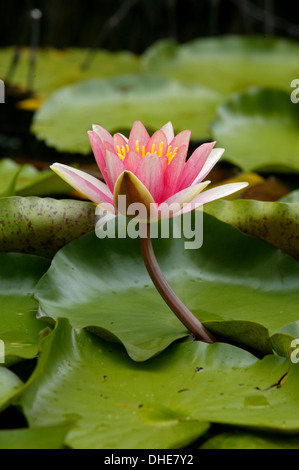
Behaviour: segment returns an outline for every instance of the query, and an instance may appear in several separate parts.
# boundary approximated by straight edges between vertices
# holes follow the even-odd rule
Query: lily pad
[[[226,149],[225,158],[246,171],[299,172],[299,107],[290,101],[290,93],[277,90],[257,88],[250,88],[249,90],[233,95],[228,101],[218,107],[215,119],[211,122],[212,137],[217,141],[217,145]]]
[[[63,246],[78,237],[86,233],[93,231],[95,226],[95,205],[89,202],[73,200],[60,200],[49,198],[27,197],[16,197],[0,198],[0,251],[5,252],[18,252],[32,254],[50,258]]]
[[[299,343],[299,320],[290,324],[286,325],[274,332],[271,338],[271,343],[273,348],[279,355],[287,357],[292,359],[294,363],[298,363],[299,361],[298,355],[299,353],[298,347]]]
[[[36,319],[38,304],[32,296],[32,293],[36,283],[49,267],[49,261],[35,256],[18,254],[19,253],[0,253],[0,314],[1,318],[0,329],[0,338],[4,345],[4,358],[7,365],[17,361],[21,358],[33,358],[38,352],[38,339],[40,331],[45,328],[45,324]]]
[[[280,199],[280,202],[291,203],[299,203],[299,189],[298,189],[289,193],[285,196]]]
[[[70,48],[65,50],[57,50],[49,48],[39,48],[37,54],[37,58],[34,85],[34,90],[39,100],[43,100],[50,96],[51,93],[59,88],[72,83],[90,78],[106,78],[124,73],[136,73],[140,70],[139,60],[135,55],[127,51],[115,52],[115,53],[103,50],[94,51],[90,66],[84,69],[82,65],[87,56],[88,50],[83,48],[78,49],[74,48]],[[30,58],[30,48],[22,48],[20,52],[20,60],[11,79],[9,84],[17,86],[25,91],[27,88],[28,73]],[[13,60],[14,49],[10,47],[0,49],[0,78],[4,79],[7,75],[12,58]],[[27,104],[26,108],[36,110],[36,103],[32,101]]]
[[[254,427],[262,430],[299,433],[299,407],[297,396],[299,369],[284,358],[272,355],[261,360],[239,348],[221,343],[210,345],[200,342],[187,342],[171,346],[158,357],[142,363],[133,362],[123,351],[122,347],[106,342],[83,330],[72,330],[65,320],[59,320],[56,329],[44,340],[38,364],[18,402],[31,426],[49,426],[67,419],[76,419],[76,424],[67,435],[65,443],[74,448],[135,448],[176,448],[188,445],[207,431],[209,422]],[[287,377],[281,387],[276,385],[283,375]]]
[[[281,327],[298,320],[299,283],[299,266],[297,262],[262,240],[250,237],[204,213],[203,236],[203,245],[199,250],[185,249],[185,238],[173,238],[171,226],[169,239],[161,238],[153,239],[156,256],[166,278],[179,296],[193,313],[211,330],[230,341],[256,348],[263,353],[269,353],[269,336]],[[187,335],[187,331],[160,297],[153,285],[146,270],[140,251],[138,239],[124,238],[111,238],[99,239],[92,233],[71,243],[56,254],[49,270],[36,286],[35,295],[40,304],[40,314],[55,319],[62,317],[68,318],[72,326],[82,328],[88,327],[102,335],[108,332],[124,344],[130,356],[137,361],[145,360],[163,350],[172,342]]]
[[[10,196],[15,194],[15,187],[17,178],[21,169],[21,167],[13,162],[12,160],[8,159],[2,159],[0,162],[0,197],[5,197]]]
[[[242,431],[238,431],[234,432],[226,432],[215,436],[204,443],[199,449],[272,449],[299,449],[299,436],[281,436],[257,433],[256,434]]]
[[[1,188],[0,197],[13,196],[13,195],[30,196],[40,196],[56,194],[68,193],[72,191],[72,188],[60,178],[51,170],[40,171],[30,164],[25,164],[21,165],[10,159],[2,159],[0,162],[0,186]]]
[[[11,401],[16,397],[17,393],[19,393],[23,386],[23,382],[10,370],[4,367],[0,367],[0,411],[1,411],[10,404]]]
[[[299,227],[299,203],[275,202],[268,202],[261,201],[240,199],[231,201],[215,201],[205,206],[205,211],[218,219],[235,227],[244,233],[265,240],[288,254],[299,261],[299,241],[298,237]]]
[[[210,134],[208,126],[220,101],[219,93],[207,88],[197,85],[185,84],[157,77],[132,75],[114,77],[108,80],[89,80],[63,88],[52,94],[48,101],[35,114],[32,126],[32,130],[38,138],[44,140],[47,144],[61,151],[87,154],[91,152],[89,141],[86,134],[93,124],[99,124],[111,132],[122,130],[128,132],[136,119],[141,120],[146,127],[153,129],[159,128],[170,120],[175,124],[176,130],[191,129],[193,138],[203,138]]]
[[[266,38],[262,36],[238,36],[229,35],[220,37],[196,39],[181,45],[166,40],[158,42],[151,47],[143,54],[142,61],[145,71],[167,77],[207,86],[219,91],[228,95],[233,92],[244,90],[250,86],[261,86],[289,91],[291,82],[298,74],[299,70],[298,51],[298,43],[290,40],[273,38]]]
[[[63,448],[64,439],[71,425],[63,424],[61,425],[52,426],[41,428],[32,428],[0,430],[0,449],[59,449]]]

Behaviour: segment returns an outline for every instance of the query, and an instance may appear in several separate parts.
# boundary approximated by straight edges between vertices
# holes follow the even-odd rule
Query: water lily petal
[[[187,149],[185,145],[182,145],[178,150],[176,154],[170,163],[167,167],[164,174],[164,190],[161,199],[162,201],[168,198],[177,192],[181,181],[181,175],[183,171],[185,165],[186,155]]]
[[[142,158],[138,152],[131,150],[130,150],[124,160],[125,169],[134,173],[135,173],[136,170],[142,159]]]
[[[109,132],[106,129],[99,125],[95,125],[95,123],[92,127],[94,132],[96,132],[96,133],[102,141],[102,142],[106,141],[113,145],[113,138]]]
[[[155,206],[155,203],[153,197],[143,183],[131,172],[126,170],[120,175],[115,184],[114,193],[114,205],[118,212],[125,216],[134,215],[132,214],[128,214],[128,210],[131,205],[138,203],[145,212],[144,216],[147,221],[150,217],[151,205]],[[125,196],[125,198],[121,198],[121,196]]]
[[[232,183],[223,185],[207,190],[200,194],[195,197],[191,202],[190,207],[187,206],[175,215],[180,215],[189,211],[197,208],[205,204],[221,198],[225,197],[242,189],[249,185],[246,181],[245,183]]]
[[[180,185],[180,189],[184,189],[192,184],[200,172],[203,167],[213,148],[216,142],[212,142],[210,143],[206,143],[201,145],[195,150],[187,161],[183,170]]]
[[[124,149],[125,153],[127,153],[126,150],[127,141],[125,139],[120,133],[116,133],[113,137],[113,148],[115,153],[117,153],[123,149]]]
[[[115,183],[121,173],[125,170],[125,166],[122,160],[114,153],[106,149],[106,164],[107,178],[107,183],[112,193],[113,193]]]
[[[130,149],[135,149],[136,143],[137,140],[139,143],[139,147],[142,148],[142,146],[146,146],[147,142],[149,141],[150,137],[146,129],[143,124],[139,121],[135,121],[132,126],[132,128],[129,137],[129,141],[128,141]]]
[[[189,130],[185,130],[183,131],[182,131],[174,137],[170,143],[172,152],[176,149],[174,148],[179,148],[183,145],[187,146],[186,147],[186,154],[188,151],[189,143],[191,135],[191,131]]]
[[[190,202],[202,191],[206,188],[210,181],[205,181],[207,182],[200,183],[196,185],[186,188],[178,192],[159,204],[158,208],[159,214],[159,218],[163,218],[167,217],[167,212],[169,211],[169,207],[172,209],[173,213],[181,212],[182,208],[183,208],[184,204],[188,204]]]
[[[144,184],[152,196],[155,202],[159,202],[163,191],[164,183],[164,179],[163,168],[159,157],[155,154],[150,154],[142,158],[140,163],[135,172],[136,177]]]
[[[174,132],[173,127],[171,122],[169,121],[168,123],[164,125],[161,129],[164,133],[165,134],[167,139],[168,144],[169,146],[171,142],[174,138]]]
[[[165,134],[162,130],[157,130],[152,136],[148,142],[145,148],[145,152],[154,153],[158,153],[161,144],[161,148],[162,152],[160,156],[164,156],[167,152],[168,146],[167,138]]]
[[[57,163],[55,163],[49,167],[69,184],[82,194],[92,201],[98,204],[104,202],[113,203],[113,196],[107,185],[102,182],[96,178],[83,171],[73,168],[69,166]]]
[[[106,182],[107,182],[106,162],[105,153],[105,148],[104,144],[97,133],[94,131],[88,131],[88,135],[92,150],[98,166]]]
[[[164,174],[166,170],[167,170],[168,166],[168,158],[165,154],[165,156],[160,157],[160,161],[162,166],[163,172]]]
[[[192,185],[201,182],[209,173],[221,157],[224,152],[224,148],[215,148],[217,149],[212,149],[212,150],[205,163],[201,170],[195,179],[192,183]]]

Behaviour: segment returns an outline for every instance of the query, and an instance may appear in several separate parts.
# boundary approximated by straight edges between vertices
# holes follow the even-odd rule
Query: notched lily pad
[[[133,362],[124,352],[122,347],[105,341],[83,330],[72,330],[66,320],[60,319],[54,331],[43,342],[41,355],[37,366],[18,402],[21,406],[31,426],[45,426],[54,425],[75,414],[77,418],[76,424],[67,435],[66,444],[75,448],[181,448],[195,441],[207,431],[210,422],[253,428],[263,431],[274,431],[282,433],[299,433],[299,407],[297,396],[299,369],[284,358],[270,355],[261,360],[243,350],[230,345],[220,343],[211,345],[197,341],[172,345],[159,356],[142,363]]]
[[[250,237],[204,213],[203,246],[198,250],[185,249],[185,238],[173,238],[171,226],[169,239],[153,239],[154,250],[164,275],[178,295],[192,312],[204,323],[218,331],[222,340],[231,341],[257,350],[263,354],[270,352],[269,337],[278,329],[297,320],[299,299],[298,287],[299,277],[299,266],[297,262],[262,240]],[[40,306],[40,314],[55,320],[60,317],[68,318],[74,328],[90,328],[102,336],[103,330],[111,333],[124,344],[128,353],[134,360],[143,361],[162,351],[174,341],[187,336],[188,332],[160,297],[149,277],[142,258],[138,239],[122,238],[107,238],[100,240],[92,233],[70,243],[57,253],[49,270],[36,287],[35,296]]]

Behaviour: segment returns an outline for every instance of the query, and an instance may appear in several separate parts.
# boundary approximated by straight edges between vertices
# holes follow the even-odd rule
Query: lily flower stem
[[[193,335],[197,339],[207,343],[214,343],[217,341],[213,336],[202,324],[186,306],[169,285],[160,268],[156,259],[153,249],[150,234],[150,224],[147,224],[147,237],[140,237],[141,249],[146,268],[156,288],[166,303],[184,325]]]

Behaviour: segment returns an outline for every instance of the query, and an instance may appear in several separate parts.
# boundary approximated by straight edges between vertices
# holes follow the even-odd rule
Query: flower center
[[[131,149],[130,149],[128,144],[124,145],[121,146],[117,145],[117,153],[118,157],[123,161],[130,150],[133,150],[139,153],[142,157],[142,158],[149,154],[156,154],[160,157],[165,156],[168,158],[168,166],[176,154],[177,150],[176,146],[173,151],[171,145],[168,146],[166,152],[163,152],[164,143],[162,141],[160,144],[157,150],[155,144],[153,144],[150,151],[145,152],[145,146],[142,146],[142,148],[140,148],[138,139],[137,141],[136,139],[135,148]]]

